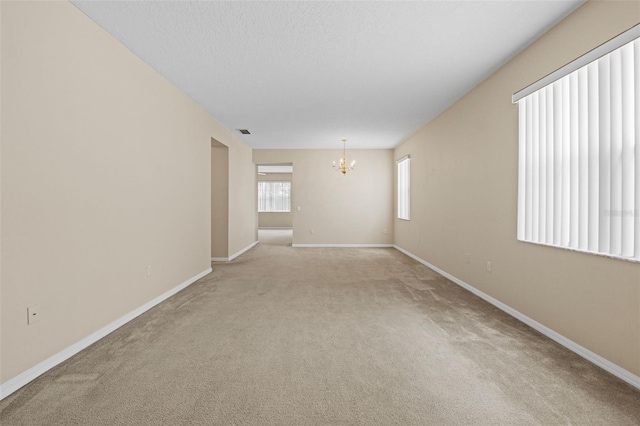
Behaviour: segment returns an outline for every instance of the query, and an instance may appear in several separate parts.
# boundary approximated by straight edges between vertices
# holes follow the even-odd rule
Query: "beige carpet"
[[[262,244],[228,264],[214,264],[214,272],[57,367],[1,402],[0,424],[5,425],[353,425],[514,424],[572,424],[627,425],[640,424],[640,392],[584,360],[393,249],[327,249],[291,248],[279,236],[261,233]]]

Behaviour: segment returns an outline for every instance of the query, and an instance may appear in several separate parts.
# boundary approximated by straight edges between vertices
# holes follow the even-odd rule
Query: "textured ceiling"
[[[273,2],[157,2],[73,1],[76,6],[230,129],[249,129],[251,135],[237,135],[254,148],[342,148],[341,138],[346,137],[348,148],[390,148],[396,146],[443,111],[534,40],[580,5],[584,0],[544,1],[442,1],[417,2],[331,2],[327,1]]]

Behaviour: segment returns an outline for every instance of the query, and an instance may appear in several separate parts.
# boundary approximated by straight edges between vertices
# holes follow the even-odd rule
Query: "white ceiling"
[[[73,1],[76,6],[230,129],[248,129],[252,135],[237,135],[253,148],[342,148],[341,138],[347,137],[350,149],[395,147],[469,91],[512,57],[579,6],[584,0],[526,1],[463,1],[443,0],[418,2],[393,1],[383,2],[356,1],[240,2]]]

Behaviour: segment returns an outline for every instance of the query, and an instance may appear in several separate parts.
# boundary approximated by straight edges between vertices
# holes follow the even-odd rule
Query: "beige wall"
[[[2,174],[2,133],[3,126],[2,111],[3,98],[2,85],[2,60],[0,57],[0,238],[3,235],[2,220],[2,189],[3,185]],[[3,274],[2,267],[2,241],[0,240],[0,320],[2,322],[2,278]],[[0,358],[1,358],[3,353],[2,332],[2,323],[0,322]],[[0,384],[3,382],[3,375],[2,362],[0,359]],[[1,27],[0,28],[0,54],[3,44],[3,39]],[[2,23],[2,7],[0,7],[0,26]]]
[[[243,142],[234,146],[235,149],[230,149],[229,154],[229,243],[228,254],[232,256],[258,240],[257,227],[258,222],[257,213],[257,187],[256,168],[252,161],[252,149]]]
[[[1,2],[2,99],[1,162],[2,231],[1,238],[1,383],[10,379],[210,267],[211,239],[211,137],[229,147],[229,162],[233,169],[229,174],[230,194],[254,189],[255,173],[250,148],[68,2]],[[236,249],[255,241],[257,220],[254,197],[230,198],[229,247]],[[26,326],[26,307],[39,303],[43,318],[37,324]],[[152,265],[152,277],[146,277],[146,265]]]
[[[258,218],[259,228],[291,228],[293,225],[293,204],[291,212],[258,212]],[[292,174],[290,173],[270,173],[268,174],[258,176],[258,181],[286,181],[290,182]]]
[[[640,2],[589,2],[583,6],[395,150],[395,159],[411,154],[411,221],[395,220],[395,240],[396,244],[636,375],[640,375],[640,264],[529,244],[516,241],[518,117],[517,106],[511,104],[511,94],[621,32],[640,22]],[[485,272],[486,261],[493,262],[493,273]],[[471,263],[464,262],[467,252]]]
[[[393,150],[347,150],[347,157],[358,161],[356,170],[345,175],[335,171],[331,167],[333,161],[339,159],[342,154],[342,150],[254,150],[253,159],[256,164],[270,164],[293,163],[292,181],[293,237],[293,244],[391,244],[393,240],[393,209],[392,188]],[[300,211],[295,210],[300,205]]]
[[[258,226],[265,229],[272,228],[292,228],[293,224],[293,212],[260,212],[259,217]]]
[[[229,159],[229,151],[228,147],[212,139],[211,154],[211,258],[227,258],[229,255]]]

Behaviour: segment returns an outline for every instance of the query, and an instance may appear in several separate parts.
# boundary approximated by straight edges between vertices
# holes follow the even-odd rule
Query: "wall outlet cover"
[[[39,304],[38,304],[27,307],[27,324],[30,325],[38,322],[41,318],[41,313]]]

